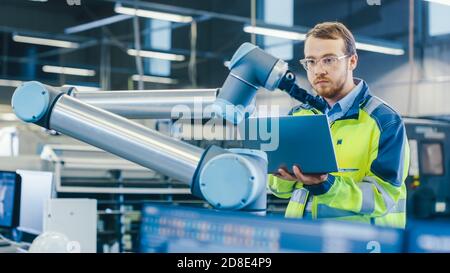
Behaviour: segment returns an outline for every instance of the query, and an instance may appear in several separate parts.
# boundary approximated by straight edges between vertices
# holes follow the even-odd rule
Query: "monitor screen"
[[[19,217],[20,199],[19,201],[20,193],[20,176],[14,172],[4,171],[0,171],[0,227],[12,228],[17,226]]]
[[[33,234],[40,234],[43,230],[43,218],[44,202],[52,197],[52,185],[53,173],[49,172],[22,170],[17,170],[17,173],[20,174],[22,180],[20,204],[21,202],[20,211],[20,219],[18,229],[21,231]]]
[[[421,163],[422,171],[424,175],[437,175],[439,176],[444,174],[444,167],[445,163],[443,153],[443,148],[441,143],[437,142],[431,142],[429,143],[423,143],[421,146]]]

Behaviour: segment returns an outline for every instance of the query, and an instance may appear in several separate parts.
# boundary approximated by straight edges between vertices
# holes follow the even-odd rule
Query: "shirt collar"
[[[342,115],[346,115],[347,113],[354,104],[354,103],[358,96],[364,88],[365,87],[364,82],[363,80],[358,78],[354,78],[354,82],[356,86],[344,97],[342,98],[334,104],[332,108],[330,108],[328,104],[323,97],[320,97],[321,100],[324,101],[327,106],[324,113],[328,113],[328,112],[332,111],[335,113],[342,113]]]
[[[359,79],[355,78],[354,81],[356,85],[346,96],[342,98],[338,101],[336,103],[330,110],[331,110],[335,107],[339,107],[338,110],[340,107],[340,112],[345,115],[353,104],[356,98],[362,89],[363,85],[363,81]]]

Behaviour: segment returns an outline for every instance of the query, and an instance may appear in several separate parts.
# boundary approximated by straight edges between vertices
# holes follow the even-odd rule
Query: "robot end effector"
[[[218,115],[235,124],[240,123],[245,117],[245,109],[252,101],[258,89],[262,87],[270,91],[278,89],[285,91],[292,97],[302,102],[310,105],[320,110],[325,110],[326,104],[298,86],[295,82],[295,74],[288,70],[288,64],[280,59],[278,59],[250,43],[243,43],[235,53],[232,58],[229,65],[230,72],[224,83],[214,104],[215,110]]]

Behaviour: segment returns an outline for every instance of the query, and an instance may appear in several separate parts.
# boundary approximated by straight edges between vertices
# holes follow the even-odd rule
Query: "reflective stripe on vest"
[[[305,204],[307,199],[308,193],[308,192],[306,189],[302,188],[301,189],[297,189],[293,191],[292,196],[290,200],[290,201],[302,204]]]
[[[375,208],[375,198],[372,184],[367,182],[359,182],[358,185],[362,192],[362,205],[360,211],[360,213],[365,214],[370,214],[374,212]]]
[[[304,188],[300,188],[293,191],[292,194],[290,201],[286,210],[285,216],[289,218],[302,218],[304,213],[305,207],[307,200],[309,192],[305,189]]]
[[[385,215],[389,213],[395,205],[396,205],[394,200],[392,198],[386,191],[384,188],[379,185],[375,178],[371,177],[364,177],[362,182],[366,182],[370,183],[375,186],[380,193],[381,193],[383,200],[386,205],[386,211]],[[373,192],[371,199],[372,197],[373,202],[375,202]],[[363,199],[365,198],[363,195]]]

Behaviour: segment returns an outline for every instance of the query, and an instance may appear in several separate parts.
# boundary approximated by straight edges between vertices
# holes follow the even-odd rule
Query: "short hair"
[[[310,29],[306,35],[306,40],[311,36],[315,38],[324,39],[329,39],[336,40],[340,38],[343,39],[345,48],[344,49],[346,55],[352,55],[356,54],[356,45],[355,40],[353,35],[347,27],[343,24],[339,22],[324,22],[316,25],[311,29]]]

